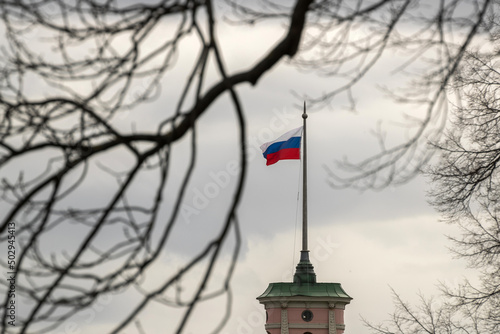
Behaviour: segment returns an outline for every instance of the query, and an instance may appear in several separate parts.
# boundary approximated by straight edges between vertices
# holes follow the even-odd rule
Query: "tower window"
[[[312,320],[313,318],[313,313],[309,310],[305,310],[303,311],[301,316],[304,321],[308,322]]]

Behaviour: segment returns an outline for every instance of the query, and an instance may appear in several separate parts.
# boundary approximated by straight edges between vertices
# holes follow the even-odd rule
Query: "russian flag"
[[[272,165],[280,160],[291,159],[300,159],[300,144],[302,132],[302,125],[301,127],[291,130],[281,136],[275,140],[264,144],[260,148],[262,149],[263,155],[267,160],[266,165]]]

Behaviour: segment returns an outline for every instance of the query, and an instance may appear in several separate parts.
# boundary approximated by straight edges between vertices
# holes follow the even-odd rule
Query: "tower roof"
[[[263,294],[260,295],[257,299],[277,297],[292,297],[296,296],[313,297],[343,298],[351,300],[353,299],[343,290],[340,283],[311,283],[301,284],[294,282],[279,282],[275,283],[270,283],[268,287]]]

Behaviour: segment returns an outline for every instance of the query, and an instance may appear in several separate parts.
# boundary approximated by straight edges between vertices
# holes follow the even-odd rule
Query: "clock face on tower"
[[[304,321],[308,322],[312,320],[313,318],[313,313],[309,310],[305,310],[303,311],[301,316]]]

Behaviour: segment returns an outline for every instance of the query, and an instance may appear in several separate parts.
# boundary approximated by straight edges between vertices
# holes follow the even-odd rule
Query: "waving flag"
[[[263,155],[267,160],[266,165],[272,165],[280,160],[291,159],[300,159],[300,144],[302,132],[302,127],[300,127],[287,132],[275,140],[264,144],[260,148],[262,149]]]

